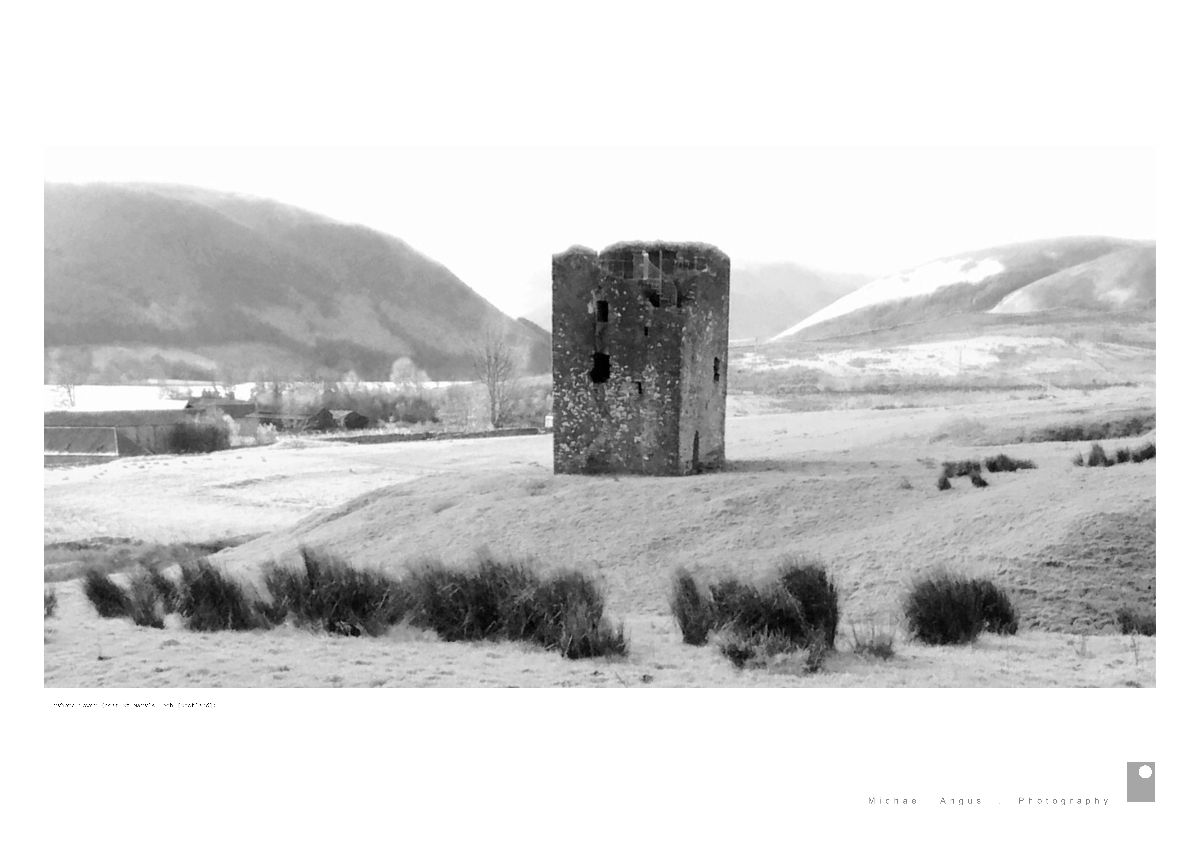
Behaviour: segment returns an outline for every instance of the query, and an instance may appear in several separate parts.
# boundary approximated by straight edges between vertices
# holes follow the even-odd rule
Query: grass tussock
[[[916,583],[910,591],[905,603],[904,614],[914,638],[931,645],[950,645],[972,643],[984,630],[1007,635],[1016,634],[1018,627],[1018,615],[1007,594],[990,580],[965,577],[939,572]]]
[[[224,630],[245,631],[268,628],[270,624],[263,605],[246,586],[205,559],[183,564],[178,599],[178,609],[188,629],[196,631],[220,631]]]
[[[1087,457],[1086,463],[1088,467],[1107,467],[1114,464],[1115,460],[1108,457],[1102,446],[1094,443]]]
[[[711,596],[706,596],[694,577],[686,569],[680,568],[673,577],[670,604],[671,611],[680,627],[685,644],[697,646],[704,645],[715,623],[715,613]]]
[[[166,611],[166,600],[160,591],[160,585],[148,571],[141,569],[130,575],[126,593],[129,616],[135,625],[163,629],[165,625],[164,618]]]
[[[627,654],[628,647],[622,627],[614,628],[604,615],[604,597],[594,580],[577,571],[564,571],[542,578],[526,565],[484,557],[470,569],[454,569],[435,562],[418,567],[403,581],[412,625],[432,629],[446,641],[470,641],[498,639],[533,642],[571,659]]]
[[[574,659],[626,654],[628,647],[622,627],[614,629],[604,616],[604,601],[599,589],[591,579],[578,572],[563,571],[549,578],[540,585],[535,595],[540,620],[534,640],[546,647],[557,650],[565,658]]]
[[[800,602],[804,617],[809,626],[822,636],[826,645],[832,648],[836,638],[840,615],[839,601],[837,589],[824,567],[818,563],[788,557],[783,564],[778,580],[786,591]]]
[[[1156,612],[1152,609],[1138,609],[1128,606],[1123,606],[1116,612],[1116,620],[1122,634],[1127,635],[1133,634],[1149,636],[1156,636]]]
[[[1112,456],[1108,455],[1100,444],[1094,443],[1086,457],[1081,452],[1073,458],[1073,464],[1077,466],[1096,467],[1110,467],[1117,464],[1123,464],[1128,462],[1141,463],[1156,456],[1156,446],[1154,442],[1148,442],[1143,445],[1135,448],[1124,447],[1118,448]]]
[[[984,466],[989,473],[1014,472],[1019,470],[1034,469],[1038,466],[1032,461],[1026,460],[1014,459],[1004,454],[1000,454],[995,456],[985,458],[984,462]]]
[[[808,671],[817,671],[835,641],[840,614],[837,589],[823,565],[789,557],[771,580],[761,584],[746,583],[729,576],[702,588],[686,570],[677,571],[672,586],[671,608],[687,644],[702,645],[712,639],[723,654],[739,667],[763,667],[770,664],[779,654],[805,652],[805,665]]]
[[[958,461],[944,461],[942,464],[943,472],[942,476],[949,478],[967,476],[974,474],[979,474],[981,470],[981,466],[978,460],[962,460]]]
[[[278,565],[264,569],[264,581],[271,600],[263,606],[263,613],[272,624],[281,624],[290,617],[300,624],[334,634],[352,636],[379,636],[403,618],[406,607],[405,592],[398,578],[376,571],[354,568],[338,557],[303,547],[300,552],[304,570],[297,570]]]
[[[273,565],[262,570],[268,601],[203,558],[181,564],[181,579],[176,583],[157,569],[139,568],[130,575],[127,589],[99,569],[88,572],[84,591],[100,613],[107,617],[128,617],[141,626],[163,627],[165,614],[178,611],[188,629],[202,631],[266,629],[289,621],[340,636],[378,636],[401,621],[433,630],[446,641],[503,639],[533,642],[571,659],[627,654],[628,644],[622,627],[614,627],[604,615],[604,596],[595,581],[577,571],[562,571],[543,578],[531,566],[484,557],[471,569],[452,569],[435,562],[422,565],[402,579],[381,572],[355,568],[332,554],[301,548],[302,570]]]
[[[1132,450],[1131,455],[1131,461],[1135,463],[1140,463],[1156,457],[1156,446],[1154,442],[1148,442],[1138,448]]]
[[[129,617],[129,601],[123,588],[113,580],[111,576],[97,569],[86,571],[83,580],[84,594],[101,617],[108,618]]]
[[[970,481],[974,487],[981,488],[986,487],[989,485],[986,479],[977,471],[973,471],[969,477]]]
[[[1126,438],[1142,435],[1156,428],[1156,413],[1131,415],[1113,420],[1044,427],[1019,437],[1014,441],[1025,442],[1068,441],[1094,441],[1117,438]]]
[[[937,479],[937,490],[942,491],[950,490],[952,486],[948,477],[944,475]]]
[[[83,586],[85,595],[99,614],[106,618],[130,618],[136,625],[162,629],[165,625],[165,614],[176,611],[178,603],[178,592],[174,584],[161,573],[140,567],[128,576],[127,584],[123,586],[110,575],[99,569],[90,570],[84,575]]]
[[[164,613],[169,614],[179,612],[180,606],[181,589],[179,583],[169,578],[159,569],[143,567],[142,571],[145,575],[145,579],[154,590],[163,606]]]
[[[44,588],[44,618],[48,618],[54,615],[58,604],[58,600],[55,588]]]

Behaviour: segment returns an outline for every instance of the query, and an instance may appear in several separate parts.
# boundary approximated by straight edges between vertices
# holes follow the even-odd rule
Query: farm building
[[[555,473],[632,473],[656,475],[689,474],[724,464],[725,405],[727,380],[730,259],[717,248],[697,243],[626,242],[611,246],[600,252],[577,246],[552,257],[553,416]]]
[[[333,414],[327,409],[323,408],[311,414],[288,413],[266,410],[259,410],[245,416],[245,420],[253,422],[252,432],[258,425],[269,425],[282,432],[323,432],[329,430],[336,429],[336,424]]]
[[[198,410],[127,410],[123,411],[49,411],[44,413],[45,453],[69,454],[134,455],[170,452],[170,434],[178,425],[198,422],[202,414]]]

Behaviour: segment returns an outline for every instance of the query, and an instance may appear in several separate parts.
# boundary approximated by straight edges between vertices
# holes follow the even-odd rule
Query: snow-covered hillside
[[[777,335],[771,341],[786,338],[805,328],[868,306],[928,294],[946,286],[961,283],[978,283],[1003,271],[1006,267],[995,258],[979,259],[951,259],[935,261],[910,270],[875,280],[843,297]]]

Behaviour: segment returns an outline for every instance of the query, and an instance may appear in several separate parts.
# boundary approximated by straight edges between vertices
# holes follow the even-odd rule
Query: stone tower
[[[721,466],[725,457],[724,434],[727,379],[730,260],[723,252],[711,246],[693,243],[623,242],[599,252],[578,245],[552,257],[553,295],[554,473],[629,473],[653,475],[683,475]]]

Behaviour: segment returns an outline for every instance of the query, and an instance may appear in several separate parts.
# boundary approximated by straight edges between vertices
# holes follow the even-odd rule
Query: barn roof
[[[200,411],[192,410],[138,410],[92,411],[57,410],[44,412],[44,427],[116,427],[165,426],[194,421]]]

